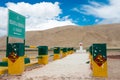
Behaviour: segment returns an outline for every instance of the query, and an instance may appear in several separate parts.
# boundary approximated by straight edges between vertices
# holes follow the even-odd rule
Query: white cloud
[[[76,25],[70,22],[72,21],[68,20],[63,21],[51,20],[47,20],[47,23],[43,23],[38,25],[34,27],[29,28],[28,30],[39,30],[39,28],[42,30],[44,30],[56,27],[57,26],[58,27],[66,25]]]
[[[6,35],[7,31],[7,9],[5,8],[0,7],[0,36],[2,36]]]
[[[106,4],[94,2],[93,1],[89,3],[91,4],[89,5],[84,5],[80,8],[75,8],[72,10],[88,15],[92,15],[98,18],[102,18],[104,20],[99,23],[120,23],[120,0],[109,0],[109,4]]]
[[[59,6],[59,3],[57,2],[53,3],[55,4],[48,2],[44,2],[33,4],[34,5],[27,3],[21,2],[16,4],[14,3],[9,2],[9,3],[6,4],[8,8],[20,13],[20,14],[24,14],[23,15],[32,17],[37,18],[49,19],[53,18],[57,16],[61,13],[62,13],[62,11]]]
[[[60,17],[59,15],[62,14],[62,8],[61,10],[60,6],[58,2],[53,3],[49,2],[42,2],[34,4],[31,4],[23,2],[16,3],[8,2],[10,3],[6,3],[6,5],[7,7],[8,8],[2,7],[0,7],[0,28],[1,32],[0,30],[0,35],[3,35],[3,30],[5,35],[7,31],[7,8],[13,10],[14,11],[19,13],[25,16],[26,16],[26,30],[43,30],[56,27],[58,26],[69,25],[75,25],[71,19],[69,19],[69,16],[65,16],[61,18]]]

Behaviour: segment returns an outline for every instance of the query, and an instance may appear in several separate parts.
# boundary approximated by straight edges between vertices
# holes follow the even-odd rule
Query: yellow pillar
[[[93,76],[96,77],[108,77],[108,75],[107,70],[108,72],[107,67],[107,61],[106,48],[106,44],[93,44],[92,49],[92,64]]]
[[[61,51],[60,47],[54,47],[54,51],[53,49],[54,55],[53,60],[55,60],[60,59],[60,55]]]
[[[63,51],[61,49],[60,51],[60,55],[62,55]]]
[[[24,43],[8,43],[7,46],[7,52],[6,56],[8,57],[8,74],[13,75],[21,75],[24,71],[25,67],[24,60],[24,49],[25,51],[24,47]]]
[[[67,55],[71,54],[70,53],[70,51],[67,51]]]
[[[38,56],[39,54],[38,59],[38,64],[45,64],[43,65],[48,64],[48,46],[39,46],[38,49]]]
[[[63,52],[62,54],[62,58],[66,57],[67,56],[67,52]]]
[[[43,65],[48,64],[48,55],[41,55],[40,59],[39,57],[38,60],[38,64],[45,64]]]
[[[67,54],[68,50],[67,48],[63,48],[62,51],[63,51],[62,56],[62,58],[66,57],[68,53]]]
[[[98,77],[108,77],[108,76],[107,73],[108,75],[107,70],[107,60],[102,66],[98,66],[94,61],[92,61],[93,71],[93,76]]]
[[[9,58],[8,61],[8,73],[12,75],[21,75],[24,71],[25,66],[24,63],[24,57],[20,57],[14,62],[12,62]]]
[[[74,52],[74,48],[72,46],[71,50],[71,54],[75,53]]]
[[[74,52],[71,50],[70,53],[71,54]]]
[[[68,48],[68,54],[72,54],[73,53],[73,49],[72,51],[73,48]]]
[[[74,53],[73,49],[71,53],[73,54]]]
[[[60,54],[54,54],[53,60],[57,60],[60,59]]]

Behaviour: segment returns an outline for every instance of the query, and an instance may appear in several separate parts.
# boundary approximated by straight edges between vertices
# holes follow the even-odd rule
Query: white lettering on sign
[[[17,32],[21,33],[22,31],[22,29],[20,29],[16,28],[16,32]]]
[[[12,26],[13,25],[23,28],[24,28],[24,25],[15,21],[14,21],[10,19],[9,22]]]

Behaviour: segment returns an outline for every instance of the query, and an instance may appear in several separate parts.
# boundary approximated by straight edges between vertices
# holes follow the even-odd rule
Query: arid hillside
[[[67,26],[59,27],[55,28],[42,31],[30,31],[26,32],[26,45],[32,45],[36,46],[43,45],[48,45],[50,47],[58,46],[65,47],[63,46],[70,47],[79,47],[79,42],[83,42],[83,46],[86,47],[90,46],[93,43],[107,43],[107,46],[110,47],[120,47],[120,24],[110,24],[108,25],[103,25],[87,26],[83,27],[73,26]],[[0,48],[5,48],[6,42],[6,37],[2,37],[1,39],[0,37]],[[14,40],[10,38],[11,39],[10,42],[16,42],[15,38]],[[21,40],[16,40],[19,41]]]

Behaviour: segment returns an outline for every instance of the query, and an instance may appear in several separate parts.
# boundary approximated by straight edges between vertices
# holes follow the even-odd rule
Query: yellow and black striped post
[[[106,48],[106,44],[93,44],[92,47],[92,64],[93,76],[98,77],[107,77],[108,76],[107,71],[107,61]]]
[[[38,46],[38,64],[48,64],[48,46]]]
[[[60,58],[60,47],[54,47],[54,55],[53,60],[61,59]]]

